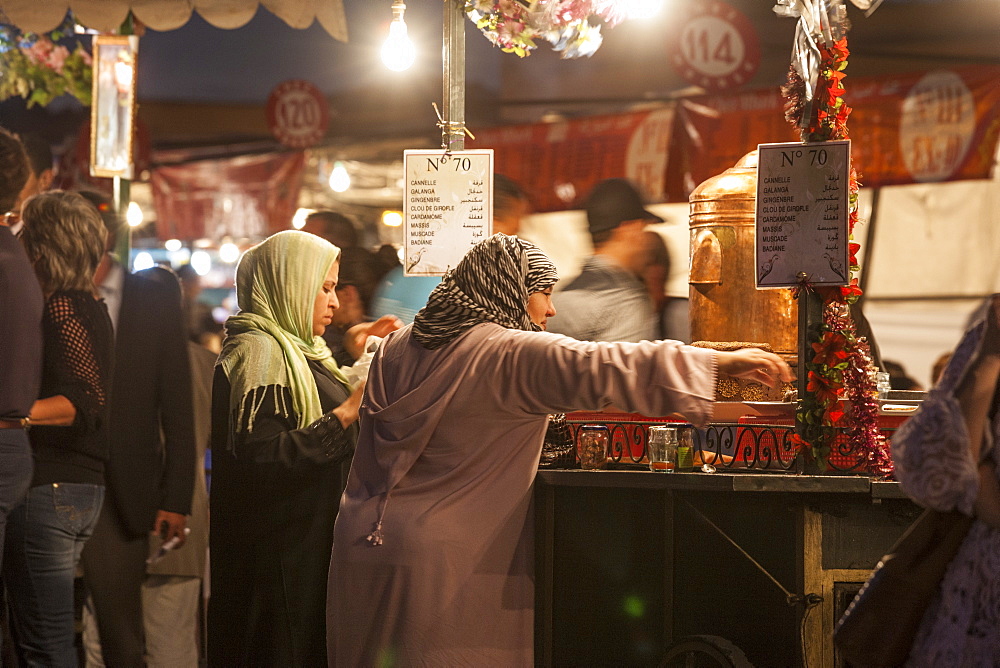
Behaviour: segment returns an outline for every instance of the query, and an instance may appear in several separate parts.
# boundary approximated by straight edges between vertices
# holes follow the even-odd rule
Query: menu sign
[[[438,150],[404,150],[405,191],[404,196],[404,274],[408,276],[438,276],[455,267],[470,247],[491,235],[493,202],[492,188],[493,162],[493,149],[446,152]]]
[[[758,288],[794,287],[800,283],[800,274],[812,285],[845,285],[849,283],[848,194],[850,159],[850,141],[762,144],[758,146],[758,173],[756,197],[756,245],[755,252],[756,284]]]

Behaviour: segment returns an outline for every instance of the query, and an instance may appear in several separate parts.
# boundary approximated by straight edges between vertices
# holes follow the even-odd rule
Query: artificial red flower
[[[862,296],[863,292],[857,283],[857,279],[852,279],[851,284],[850,285],[841,287],[841,293],[844,299],[850,303],[856,300]]]
[[[848,342],[845,336],[838,332],[826,332],[821,342],[811,344],[816,354],[812,361],[813,364],[824,365],[829,368],[833,368],[847,359],[848,354],[846,350]]]
[[[854,266],[858,265],[857,253],[860,249],[860,244],[853,242],[849,242],[849,261],[850,265]],[[857,280],[856,280],[851,282],[853,283]]]
[[[850,54],[847,44],[846,35],[829,47],[825,46],[820,46],[820,52],[821,58],[839,63],[846,61]]]
[[[845,414],[845,413],[840,407],[839,401],[832,405],[832,407],[827,410],[824,417],[826,423],[832,426],[836,426],[841,421]]]
[[[845,125],[849,116],[853,109],[847,105],[842,103],[840,107],[837,112],[837,117],[838,123]],[[842,93],[843,95],[843,89],[841,89]],[[846,126],[845,128],[844,128],[846,133]]]
[[[850,53],[846,36],[845,36],[835,42],[832,48],[832,51],[836,59],[841,61],[845,60],[849,57]]]
[[[813,371],[809,371],[808,376],[807,390],[815,395],[818,403],[823,406],[828,406],[839,399],[839,384],[834,379],[822,376]]]
[[[843,103],[840,97],[847,92],[843,87],[833,85],[827,86],[827,106],[832,109],[837,109],[839,105]]]
[[[790,438],[791,443],[796,446],[798,450],[804,449],[808,449],[810,446],[809,442],[804,439],[798,434],[792,434]]]

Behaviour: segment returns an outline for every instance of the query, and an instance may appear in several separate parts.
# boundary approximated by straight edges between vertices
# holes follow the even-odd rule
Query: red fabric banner
[[[1000,66],[982,66],[870,78],[845,78],[845,101],[853,110],[848,121],[854,163],[865,186],[875,186],[981,178],[988,178],[1000,132]],[[682,168],[671,172],[682,176],[666,185],[670,201],[683,201],[694,186],[732,166],[738,159],[761,143],[798,141],[798,134],[784,119],[784,100],[777,88],[740,93],[690,98],[680,102],[673,155],[683,160]]]
[[[578,208],[595,183],[606,178],[626,176],[639,184],[651,201],[662,201],[674,111],[671,106],[653,110],[543,124],[499,127],[478,132],[475,140],[467,143],[469,148],[494,148],[495,171],[513,179],[527,191],[536,210],[545,211]]]
[[[1000,66],[974,66],[877,79],[859,79],[853,84],[847,79],[847,100],[854,110],[848,122],[854,144],[852,148],[859,170],[870,175],[863,185],[883,185],[988,178],[995,158],[1000,128]]]
[[[305,155],[301,152],[243,156],[219,160],[207,160],[172,166],[161,166],[152,170],[151,183],[157,218],[157,232],[161,240],[175,238],[183,240],[206,238],[218,240],[228,237],[235,239],[258,239],[290,227],[302,184]]]
[[[496,171],[512,178],[525,187],[538,211],[578,208],[591,187],[600,179],[625,176],[639,182],[650,201],[683,202],[699,183],[728,169],[759,144],[798,140],[798,132],[784,120],[784,100],[777,87],[761,90],[687,98],[662,109],[572,120],[567,122],[503,127],[479,132],[469,147],[494,148]],[[846,78],[846,103],[854,109],[848,122],[852,146],[852,156],[864,187],[989,177],[1000,136],[1000,66],[978,66],[871,78]]]

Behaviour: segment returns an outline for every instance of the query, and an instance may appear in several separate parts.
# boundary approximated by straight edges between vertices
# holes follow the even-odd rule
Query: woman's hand
[[[347,400],[331,411],[337,418],[345,429],[358,420],[360,407],[365,389],[365,384],[363,381],[352,393]]]
[[[360,323],[348,329],[345,333],[343,341],[344,348],[353,358],[358,359],[364,352],[365,343],[369,336],[384,337],[390,333],[401,328],[403,324],[396,316],[386,315],[373,322]]]
[[[789,366],[778,355],[755,348],[747,348],[734,351],[717,351],[718,371],[734,377],[758,381],[770,387],[776,387],[779,382],[792,382],[795,378]]]
[[[57,426],[70,426],[74,424],[76,417],[76,407],[62,394],[36,400],[31,409],[29,415],[30,422],[34,425]]]

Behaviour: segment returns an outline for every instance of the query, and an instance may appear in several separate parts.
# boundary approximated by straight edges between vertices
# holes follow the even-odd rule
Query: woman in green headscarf
[[[363,387],[352,390],[321,336],[339,303],[336,296],[340,249],[319,237],[296,231],[279,232],[246,252],[238,265],[236,278],[237,300],[241,311],[226,322],[226,338],[216,367],[212,405],[211,571],[208,650],[211,666],[271,665],[290,666],[325,665],[325,587],[335,517],[357,436],[357,418]]]

